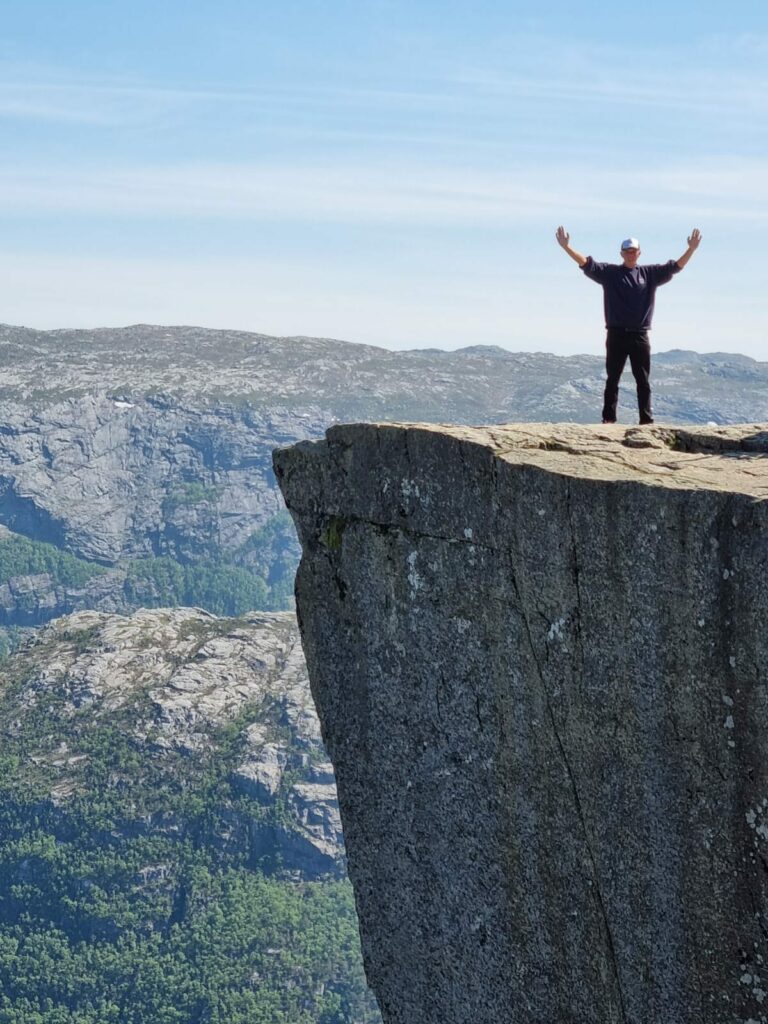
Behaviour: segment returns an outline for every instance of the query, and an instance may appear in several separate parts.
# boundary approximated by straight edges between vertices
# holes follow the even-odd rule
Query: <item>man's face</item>
[[[625,266],[631,269],[636,266],[641,250],[638,248],[627,248],[620,251],[621,256]]]

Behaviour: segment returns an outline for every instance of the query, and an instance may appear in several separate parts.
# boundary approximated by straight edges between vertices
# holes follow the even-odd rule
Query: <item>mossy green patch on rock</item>
[[[326,526],[321,532],[320,536],[321,542],[328,550],[336,551],[341,548],[343,535],[346,525],[346,521],[340,517],[331,517]]]

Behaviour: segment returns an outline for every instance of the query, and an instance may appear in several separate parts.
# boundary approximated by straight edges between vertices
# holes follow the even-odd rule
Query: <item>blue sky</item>
[[[763,3],[523,3],[375,0],[164,3],[37,2],[4,5],[0,56],[0,272],[4,285],[1,321],[45,328],[153,323],[190,323],[271,333],[328,336],[398,348],[487,344],[564,354],[602,350],[601,295],[554,243],[556,225],[566,224],[575,247],[600,259],[614,259],[621,237],[638,235],[649,263],[680,256],[691,228],[698,225],[704,241],[688,268],[658,295],[654,347],[738,351],[765,359],[768,324],[763,256],[768,225],[768,6]]]

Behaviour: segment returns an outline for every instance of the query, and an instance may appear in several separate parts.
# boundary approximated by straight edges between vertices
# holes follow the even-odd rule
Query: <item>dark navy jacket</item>
[[[581,269],[591,279],[602,285],[604,294],[604,306],[606,327],[639,330],[651,329],[656,289],[671,280],[672,276],[681,270],[676,261],[672,260],[664,264],[640,265],[630,270],[622,264],[597,263],[589,256]]]

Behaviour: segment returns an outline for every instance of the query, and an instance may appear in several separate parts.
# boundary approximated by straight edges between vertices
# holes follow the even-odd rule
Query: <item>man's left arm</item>
[[[676,262],[678,267],[681,271],[687,264],[699,245],[701,240],[701,235],[698,228],[694,228],[689,238],[687,239],[688,247],[681,257]]]

